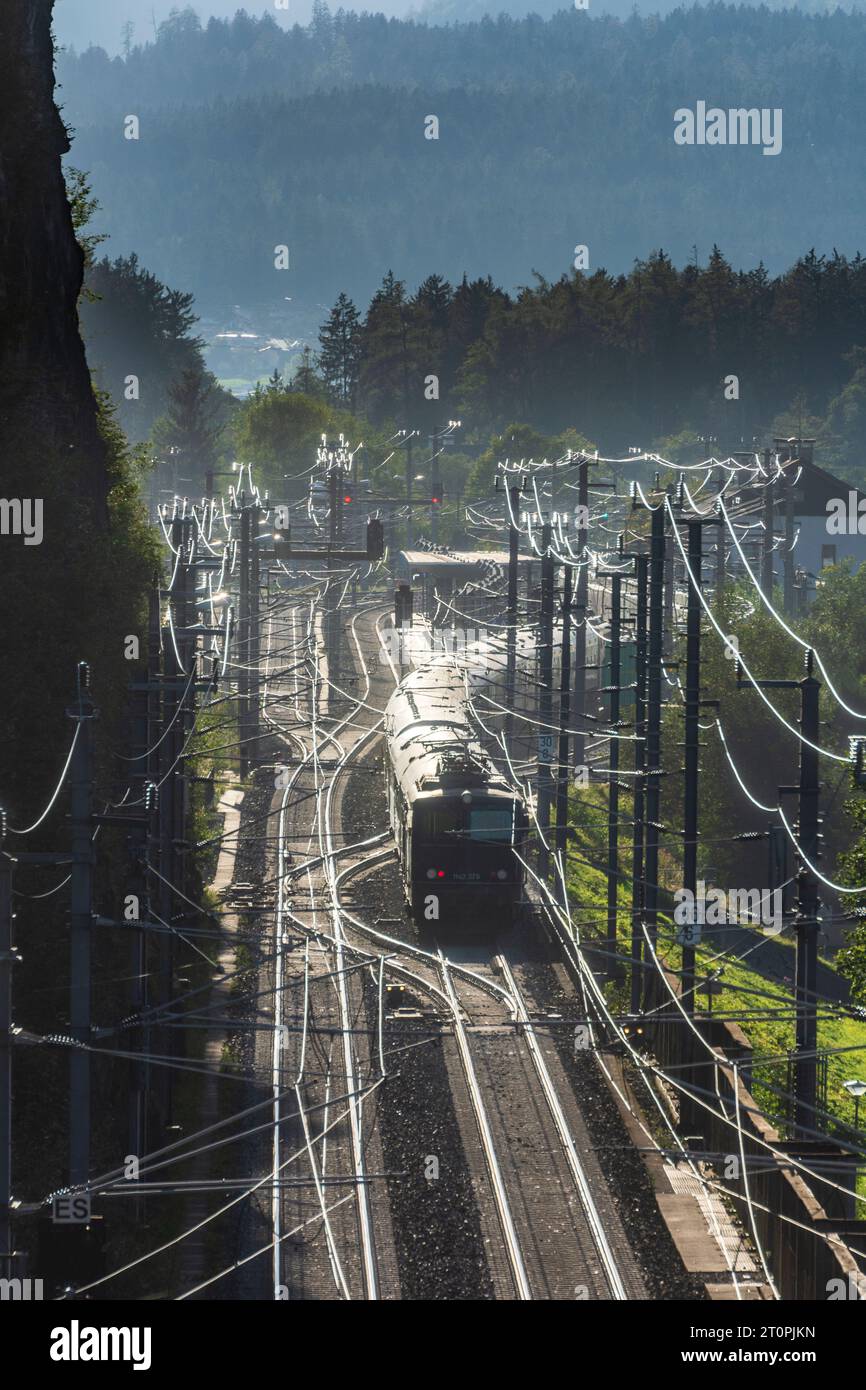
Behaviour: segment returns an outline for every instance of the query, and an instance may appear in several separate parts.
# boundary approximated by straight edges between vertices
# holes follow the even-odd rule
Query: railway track
[[[381,968],[409,983],[430,1000],[442,1025],[453,1039],[482,1157],[483,1176],[480,1190],[490,1193],[494,1215],[489,1235],[504,1251],[510,1281],[500,1280],[499,1296],[522,1299],[585,1296],[621,1299],[639,1294],[639,1280],[632,1264],[625,1278],[596,1204],[547,1061],[536,1037],[527,1006],[510,964],[498,957],[473,970],[449,955],[439,942],[432,951],[374,927],[340,904],[344,883],[392,856],[385,850],[363,856],[329,877],[343,942],[360,939],[377,954]],[[330,825],[339,781],[352,769],[353,762],[378,734],[378,722],[356,741],[339,763],[327,791],[328,821]],[[515,1154],[515,1116],[521,1115],[523,1153],[534,1152],[533,1174],[527,1183]],[[371,688],[369,665],[358,643],[366,700]],[[395,682],[399,677],[385,645],[381,644]],[[503,1048],[509,1056],[507,1068],[494,1054]],[[334,864],[333,846],[328,847],[327,858]],[[503,1088],[506,1072],[512,1081]]]
[[[371,1300],[400,1297],[374,1112],[387,1071],[390,1034],[385,1015],[385,984],[401,983],[424,1002],[425,1028],[441,1041],[454,1112],[479,1216],[494,1297],[504,1299],[625,1299],[646,1294],[623,1225],[597,1166],[584,1153],[591,1145],[554,1044],[522,977],[519,948],[471,950],[440,939],[416,940],[407,923],[387,932],[363,910],[364,884],[371,874],[388,874],[399,893],[390,833],[361,834],[345,822],[343,806],[349,779],[369,767],[382,739],[380,710],[400,676],[388,649],[382,616],[373,610],[354,612],[346,627],[355,665],[354,694],[336,688],[322,660],[316,605],[303,609],[287,595],[284,611],[276,610],[267,636],[293,658],[285,685],[265,701],[272,728],[291,749],[293,765],[277,805],[277,898],[273,932],[274,1023],[270,1062],[273,1095],[270,1208],[273,1296],[284,1297],[287,1284],[299,1296]],[[306,1152],[312,1190],[286,1192],[280,1185],[289,1150]],[[289,1237],[301,1224],[312,1232],[301,1249]],[[344,894],[360,886],[362,903],[346,904]],[[291,719],[281,725],[282,692]],[[346,701],[343,712],[334,710],[335,698]]]
[[[370,1078],[371,1056],[360,1057],[358,1020],[363,1006],[353,973],[360,953],[346,942],[335,880],[337,859],[346,851],[335,842],[333,786],[356,745],[365,743],[373,731],[366,729],[358,736],[353,726],[369,692],[369,682],[340,719],[325,721],[320,713],[322,686],[328,681],[322,670],[315,609],[308,614],[302,630],[295,609],[290,619],[297,643],[306,647],[308,672],[305,690],[300,690],[296,674],[290,695],[297,716],[307,721],[304,738],[294,736],[301,753],[280,799],[277,839],[278,887],[274,926],[275,996],[274,1038],[271,1058],[274,1100],[272,1158],[274,1184],[271,1211],[273,1235],[272,1281],[276,1298],[286,1286],[283,1242],[285,1197],[278,1185],[286,1124],[286,971],[291,945],[290,929],[302,932],[330,961],[340,1058],[338,1065],[332,1049],[327,1062],[322,1130],[313,1137],[306,1121],[302,1091],[311,1089],[303,1070],[309,1013],[306,1003],[300,1044],[301,1063],[294,1081],[294,1114],[300,1117],[313,1177],[334,1285],[339,1297],[377,1300],[382,1294],[368,1164],[371,1126],[365,1120],[364,1099],[382,1079],[382,1055],[379,1047],[378,1078]],[[335,1222],[325,1199],[326,1161],[335,1157],[351,1188],[357,1258],[339,1249],[338,1226],[345,1225],[344,1214]],[[294,804],[301,796],[307,800],[307,854],[299,867],[287,849],[288,822]],[[331,1125],[330,1102],[335,1077],[340,1077],[343,1117]],[[306,888],[306,916],[293,897],[295,887]],[[354,636],[361,615],[355,613],[349,627]],[[384,965],[378,965],[381,992]]]

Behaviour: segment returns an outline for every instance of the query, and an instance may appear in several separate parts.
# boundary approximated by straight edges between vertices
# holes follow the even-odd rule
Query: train
[[[439,655],[408,674],[400,683],[386,706],[384,721],[387,750],[385,762],[389,822],[396,844],[407,907],[417,923],[498,928],[516,920],[523,902],[524,872],[522,857],[529,821],[523,797],[502,774],[483,744],[469,707],[473,691],[495,678],[489,666],[478,665],[478,652],[470,659]]]
[[[390,828],[395,839],[406,905],[417,922],[434,919],[500,926],[517,920],[524,897],[524,853],[529,827],[525,800],[498,768],[483,743],[478,722],[469,709],[475,699],[486,723],[502,731],[507,710],[514,710],[510,754],[526,770],[538,753],[539,652],[535,630],[521,626],[515,639],[515,690],[509,695],[507,677],[507,648],[504,636],[480,637],[468,626],[462,629],[415,629],[416,644],[406,643],[406,655],[416,666],[401,680],[386,706],[384,725],[387,743],[386,783]],[[607,700],[600,688],[609,683],[609,625],[603,616],[588,624],[586,648],[586,706],[603,722]],[[621,682],[626,687],[633,676],[633,644],[625,642],[622,649]],[[558,693],[560,676],[561,624],[554,628],[553,687]],[[632,695],[624,689],[621,701],[627,705]]]

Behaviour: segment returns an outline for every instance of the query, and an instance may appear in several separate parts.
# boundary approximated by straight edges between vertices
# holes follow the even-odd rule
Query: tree
[[[308,344],[303,349],[302,359],[292,378],[290,388],[292,392],[299,393],[314,398],[322,398],[325,394],[325,384],[316,369],[316,362]]]
[[[828,466],[845,478],[863,481],[863,460],[866,455],[866,348],[857,346],[845,356],[852,369],[852,376],[842,391],[831,400],[826,417],[817,428],[817,443]]]
[[[175,459],[181,471],[178,480],[203,486],[206,472],[216,463],[219,443],[225,428],[214,378],[203,369],[187,368],[169,390],[169,409],[153,430],[153,439],[157,448]]]
[[[497,462],[507,459],[514,461],[533,458],[539,461],[550,453],[551,440],[528,425],[520,423],[511,423],[501,434],[492,437],[489,446],[477,459],[466,482],[465,495],[470,499],[481,499],[490,497]]]
[[[389,270],[370,304],[363,328],[362,355],[359,378],[360,394],[365,413],[376,421],[396,414],[405,416],[409,407],[409,385],[410,377],[409,342],[405,285]]]
[[[106,234],[90,233],[85,231],[99,207],[99,202],[92,194],[89,177],[85,171],[69,166],[65,172],[66,195],[70,208],[73,226],[78,243],[84,254],[85,269],[89,271],[94,265],[96,247],[107,239]],[[86,285],[81,292],[88,298],[95,297]]]
[[[336,403],[351,409],[354,405],[357,390],[359,369],[361,357],[361,320],[354,303],[342,292],[319,334],[320,351],[319,365],[329,397]]]
[[[193,331],[197,321],[192,295],[166,287],[154,274],[142,268],[135,254],[110,261],[106,258],[91,264],[86,281],[86,297],[80,308],[81,327],[86,342],[89,364],[99,387],[109,393],[124,431],[133,442],[146,441],[157,419],[168,410],[170,386],[187,370],[204,372],[202,344]]]
[[[849,980],[852,999],[858,1004],[866,1005],[866,922],[861,921],[850,931],[846,933],[845,944],[837,955],[837,967]],[[850,887],[862,886],[866,881],[866,799],[862,795],[846,804],[845,809],[859,827],[860,833],[857,842],[848,854],[841,859],[838,872],[841,882]]]

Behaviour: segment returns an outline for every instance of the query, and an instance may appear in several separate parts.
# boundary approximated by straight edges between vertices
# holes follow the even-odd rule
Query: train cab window
[[[469,835],[472,840],[503,842],[510,842],[512,837],[513,816],[512,807],[472,808],[469,814]]]
[[[462,830],[462,811],[458,808],[443,805],[427,810],[425,832],[433,838]]]

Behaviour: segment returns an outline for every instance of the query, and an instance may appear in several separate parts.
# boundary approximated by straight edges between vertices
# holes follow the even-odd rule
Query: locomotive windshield
[[[510,842],[512,837],[513,815],[511,806],[490,808],[471,808],[469,815],[469,835],[472,840]]]
[[[462,808],[440,802],[436,807],[427,810],[427,833],[432,837],[446,836],[461,831],[463,822]]]
[[[448,840],[496,843],[511,843],[514,824],[514,811],[512,803],[493,805],[489,804],[465,807],[456,803],[440,803],[426,809],[423,821],[419,816],[416,824],[425,838]]]

